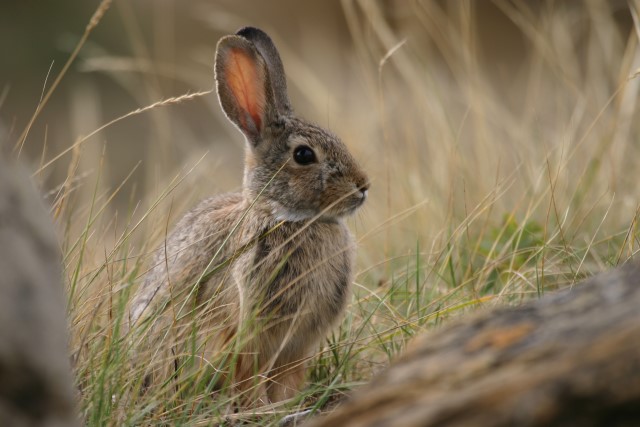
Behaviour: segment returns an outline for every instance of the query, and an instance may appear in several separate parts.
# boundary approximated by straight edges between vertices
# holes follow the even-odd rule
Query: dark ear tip
[[[244,37],[246,37],[246,35],[256,32],[261,32],[263,31],[255,27],[250,26],[246,26],[241,28],[235,34]]]
[[[247,26],[240,29],[236,32],[236,35],[240,36],[250,41],[253,41],[261,39],[265,39],[270,40],[270,38],[265,32],[258,28],[249,26]]]

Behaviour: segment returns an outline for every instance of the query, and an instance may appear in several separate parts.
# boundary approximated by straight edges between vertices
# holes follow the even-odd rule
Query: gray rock
[[[68,341],[64,293],[62,282],[61,255],[51,220],[38,193],[33,186],[28,176],[18,167],[4,159],[0,150],[0,426],[69,426],[78,425],[68,352]]]

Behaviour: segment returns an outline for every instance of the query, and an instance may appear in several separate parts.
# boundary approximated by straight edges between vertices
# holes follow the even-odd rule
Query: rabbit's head
[[[245,196],[252,199],[262,193],[260,197],[279,220],[295,221],[318,217],[330,219],[353,213],[366,199],[369,182],[367,177],[340,139],[326,130],[295,116],[289,102],[284,71],[278,51],[268,35],[256,28],[247,27],[230,36],[221,39],[217,47],[215,70],[218,95],[224,112],[246,137],[247,147],[244,181]]]

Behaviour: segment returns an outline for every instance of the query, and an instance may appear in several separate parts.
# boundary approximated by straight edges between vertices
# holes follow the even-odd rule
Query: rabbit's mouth
[[[344,197],[325,207],[320,209],[304,208],[289,208],[276,201],[270,201],[269,204],[272,214],[277,221],[294,222],[306,221],[314,219],[320,221],[334,221],[339,218],[348,216],[352,214],[363,205],[367,197],[368,187],[348,194]]]
[[[344,212],[341,216],[347,216],[352,214],[359,208],[363,205],[366,200],[368,196],[368,185],[366,188],[362,188],[358,190],[354,193],[349,196],[345,201],[345,207]]]
[[[324,209],[322,216],[337,218],[348,216],[352,214],[363,205],[368,196],[368,185],[356,188]]]

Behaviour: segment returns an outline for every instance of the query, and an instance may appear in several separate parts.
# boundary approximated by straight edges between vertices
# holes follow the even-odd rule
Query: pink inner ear
[[[255,59],[251,58],[247,53],[240,49],[230,49],[226,70],[226,76],[228,85],[232,92],[240,108],[246,112],[250,116],[257,131],[261,130],[265,104],[264,83],[264,72],[258,65]],[[240,115],[239,119],[243,128],[248,130],[251,126],[246,121],[246,115]]]

